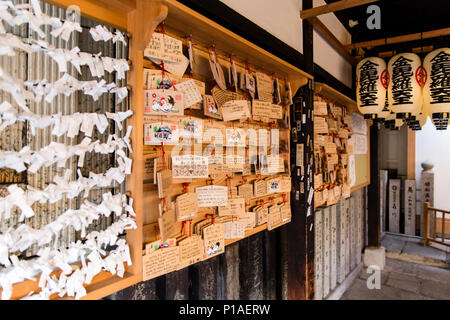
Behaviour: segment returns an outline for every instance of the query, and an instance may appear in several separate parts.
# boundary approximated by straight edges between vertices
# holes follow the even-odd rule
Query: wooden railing
[[[449,235],[450,233],[450,211],[443,210],[430,207],[429,202],[424,203],[423,214],[423,234],[422,245],[428,245],[432,242],[450,246],[450,241],[446,241],[446,234]],[[440,236],[440,240],[436,237],[439,230]],[[449,221],[449,226],[447,226],[446,221]],[[438,213],[441,213],[441,217],[438,217]],[[438,226],[438,218],[440,222],[440,226]],[[431,217],[433,217],[432,223],[431,221]],[[448,220],[446,220],[446,215],[447,217]],[[433,226],[432,231],[431,226]]]

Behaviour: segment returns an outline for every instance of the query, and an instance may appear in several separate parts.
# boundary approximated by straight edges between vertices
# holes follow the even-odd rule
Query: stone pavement
[[[367,289],[367,278],[372,275],[368,273],[364,268],[359,276],[342,296],[341,300],[428,300],[433,299],[446,300],[450,300],[450,270],[387,258],[385,268],[381,273],[381,289]]]
[[[424,246],[419,243],[421,238],[413,236],[408,236],[399,234],[385,233],[382,238],[381,242],[381,246],[385,247],[386,251],[386,257],[410,262],[423,264],[438,267],[449,268],[450,264],[450,246],[444,246],[440,244],[433,243],[428,246]]]

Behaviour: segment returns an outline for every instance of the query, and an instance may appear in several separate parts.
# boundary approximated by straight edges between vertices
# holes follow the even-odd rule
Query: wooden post
[[[292,184],[294,188],[291,194],[292,221],[286,226],[287,230],[287,299],[292,300],[314,299],[314,208],[313,191],[313,187],[310,176],[314,167],[313,161],[313,123],[312,119],[313,101],[313,83],[309,79],[307,87],[300,88],[294,99],[294,103],[291,107],[291,150],[296,150],[297,144],[304,144],[303,155],[297,155],[296,152],[291,152],[291,164],[297,164],[296,157],[299,156],[303,157],[303,166],[294,166],[292,170]],[[312,25],[307,21],[303,19],[303,34],[305,71],[312,74],[314,65],[313,60],[313,32]],[[303,9],[312,8],[312,0],[303,0]],[[306,121],[303,122],[302,116],[306,116]],[[308,197],[311,202],[308,204]]]
[[[426,201],[423,205],[423,237],[422,244],[425,246],[429,244],[428,237],[429,239],[430,225],[429,212],[430,204],[427,202]]]
[[[375,247],[380,247],[380,201],[379,178],[378,145],[378,128],[377,124],[373,124],[370,128],[370,170],[371,182],[368,188],[368,246]]]

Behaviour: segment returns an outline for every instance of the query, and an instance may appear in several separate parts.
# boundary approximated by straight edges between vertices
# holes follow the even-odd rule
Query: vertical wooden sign
[[[330,207],[323,209],[323,296],[325,297],[329,294],[330,284],[330,240],[331,236],[330,227]]]
[[[401,179],[390,179],[389,182],[389,231],[391,232],[400,233],[400,193]]]
[[[385,223],[386,219],[386,203],[387,197],[388,175],[388,171],[386,170],[380,170],[380,232],[382,233],[386,231]]]
[[[427,202],[429,203],[432,208],[434,205],[434,173],[432,172],[422,172],[421,177],[422,205],[421,207],[423,208],[423,204]],[[423,235],[423,212],[418,213],[421,214],[420,225],[421,235]],[[434,222],[433,216],[431,216],[430,221],[431,228],[431,232],[433,232]]]
[[[345,277],[345,269],[346,271],[345,262],[345,257],[346,257],[345,253],[346,249],[345,244],[346,240],[345,223],[346,219],[345,212],[345,200],[341,199],[339,203],[339,249],[339,265],[338,278],[338,282],[341,283],[344,281]]]
[[[333,205],[330,209],[330,221],[331,237],[330,256],[331,260],[330,265],[330,290],[332,290],[336,287],[337,277],[337,205]]]
[[[356,224],[356,212],[355,203],[356,197],[353,195],[350,199],[350,271],[352,271],[356,266],[356,242],[357,234],[356,229],[357,231]]]
[[[351,257],[350,250],[351,249],[350,242],[350,234],[351,230],[350,219],[350,198],[348,198],[344,200],[345,206],[345,223],[344,227],[345,233],[345,276],[349,275],[350,269],[350,255]]]
[[[356,203],[357,211],[356,217],[357,215],[357,229],[356,260],[356,264],[360,263],[362,259],[362,254],[361,254],[363,243],[363,219],[364,215],[363,208],[364,210],[363,203],[363,192],[364,191],[360,190],[357,193],[357,199]]]
[[[415,226],[416,204],[416,184],[415,180],[405,180],[405,186],[404,191],[405,193],[404,198],[405,228],[405,234],[410,235],[415,235]]]
[[[315,268],[315,300],[322,300],[323,296],[323,275],[322,271],[323,265],[322,252],[323,248],[322,243],[322,233],[323,229],[322,222],[322,210],[318,210],[314,212],[315,220],[315,224],[314,222],[315,228],[315,258],[314,262]]]

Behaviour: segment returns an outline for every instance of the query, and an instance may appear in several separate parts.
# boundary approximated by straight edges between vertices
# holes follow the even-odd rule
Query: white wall
[[[300,17],[301,4],[301,0],[280,0],[276,1],[270,0],[219,0],[260,27],[298,51],[303,53],[302,38],[302,25]]]
[[[301,0],[219,0],[257,25],[281,40],[293,48],[302,53],[303,49],[302,21],[300,18],[301,4]],[[341,81],[351,88],[351,65],[346,62],[321,36],[314,32],[314,61],[337,79]],[[350,35],[344,27],[332,13],[320,17],[321,20],[340,41],[344,44],[352,43]],[[314,0],[313,5],[317,6],[325,4],[324,0]]]
[[[315,29],[314,32],[313,38],[314,54],[314,61],[329,73],[349,87],[352,85],[352,66],[331,46],[328,43]],[[323,15],[319,16],[319,20],[325,25],[342,44],[351,44],[351,36],[341,23],[333,13]],[[313,6],[315,7],[327,4],[322,0],[313,0]]]
[[[429,118],[427,122],[423,127],[421,131],[416,131],[416,179],[418,187],[421,188],[419,183],[422,170],[421,163],[427,160],[431,161],[434,165],[434,203],[434,207],[446,210],[450,210],[450,129],[446,130],[437,131]]]

